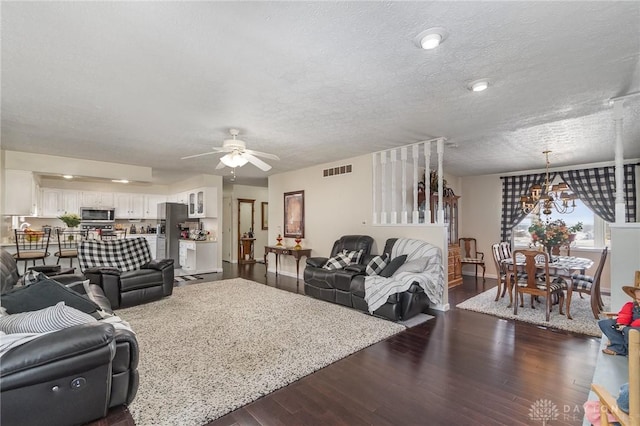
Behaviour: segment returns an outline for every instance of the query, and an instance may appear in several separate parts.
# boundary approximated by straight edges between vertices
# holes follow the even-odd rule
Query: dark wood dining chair
[[[77,251],[79,243],[83,240],[87,238],[88,231],[76,230],[68,230],[57,229],[56,231],[58,243],[58,251],[54,255],[58,258],[56,264],[59,264],[61,259],[69,259],[70,263],[69,266],[73,268],[73,259],[77,257],[78,251]]]
[[[518,295],[520,295],[520,307],[524,307],[523,298],[523,294],[529,294],[531,298],[531,308],[534,308],[534,298],[537,296],[545,297],[546,311],[546,321],[549,321],[552,308],[552,296],[557,296],[559,303],[559,313],[563,315],[564,295],[565,283],[562,279],[550,277],[549,270],[549,257],[548,253],[534,250],[515,250],[513,253],[513,264],[518,266],[518,261],[522,264],[521,258],[524,259],[524,263],[521,267],[523,274],[510,273],[507,278],[510,282],[510,287],[514,289],[514,315],[517,315],[518,303]]]
[[[477,277],[478,270],[478,266],[482,267],[482,278],[484,282],[485,276],[485,268],[484,253],[477,250],[477,242],[475,238],[464,237],[466,238],[459,238],[459,243],[461,254],[461,263],[463,267],[466,264],[475,265],[475,276]]]
[[[508,242],[500,242],[492,245],[492,253],[496,269],[497,279],[498,277],[497,293],[495,301],[498,301],[500,297],[504,297],[507,289],[507,269],[503,262],[504,260],[512,257],[511,244]]]
[[[599,319],[599,315],[605,307],[601,297],[600,284],[602,272],[608,255],[608,247],[605,247],[602,252],[599,264],[594,275],[592,276],[580,274],[573,274],[571,277],[572,292],[578,292],[581,298],[584,293],[590,295],[590,303],[593,314],[596,319]],[[572,299],[568,297],[567,304],[570,305]]]
[[[49,255],[48,249],[49,245],[51,229],[50,228],[46,228],[41,231],[19,230],[14,230],[15,234],[16,254],[13,255],[17,263],[19,261],[24,261],[24,270],[23,274],[26,274],[29,260],[33,262],[33,266],[36,266],[36,260],[42,260],[43,265],[45,265],[45,260]]]

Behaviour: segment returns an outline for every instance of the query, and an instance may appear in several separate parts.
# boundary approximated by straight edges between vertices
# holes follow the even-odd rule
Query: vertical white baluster
[[[401,159],[401,201],[402,199],[401,208],[401,224],[408,224],[408,217],[407,194],[407,178],[406,174],[407,152],[407,147],[402,147],[400,159]]]
[[[378,154],[373,152],[372,159],[372,173],[373,185],[372,192],[373,190],[372,199],[372,208],[373,212],[372,223],[374,224],[378,224],[378,214],[377,195],[381,188],[381,183],[377,180],[378,160]]]
[[[382,151],[380,154],[381,176],[381,185],[380,183],[381,191],[381,203],[380,224],[387,224],[387,217],[386,194],[387,181],[386,176],[386,165],[387,161],[386,156],[386,151]]]
[[[419,147],[418,143],[412,146],[413,170],[413,184],[412,188],[413,198],[412,221],[415,224],[419,222],[418,199],[418,185]]]
[[[443,225],[444,221],[443,196],[443,162],[444,142],[444,138],[437,139],[438,170],[438,223]]]
[[[428,141],[423,144],[425,163],[425,204],[424,223],[433,223],[431,219],[431,198],[430,175],[430,165],[431,149],[432,141]]]
[[[390,150],[391,170],[391,189],[390,193],[391,201],[391,224],[398,224],[397,217],[397,150],[395,149]]]

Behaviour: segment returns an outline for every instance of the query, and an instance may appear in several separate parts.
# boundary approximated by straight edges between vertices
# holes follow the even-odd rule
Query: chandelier
[[[546,158],[546,163],[545,180],[542,186],[537,184],[533,185],[529,190],[529,193],[520,197],[521,206],[524,213],[528,214],[533,213],[539,215],[540,212],[545,215],[551,215],[553,208],[560,214],[565,214],[573,212],[576,206],[575,200],[578,198],[571,191],[565,181],[553,186],[549,180],[549,161],[548,156],[551,151],[547,150],[543,152]]]

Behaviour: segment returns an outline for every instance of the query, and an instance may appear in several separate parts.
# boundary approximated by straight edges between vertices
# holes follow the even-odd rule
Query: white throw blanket
[[[371,313],[386,303],[389,296],[408,290],[415,281],[422,288],[432,303],[441,304],[444,292],[444,271],[442,263],[442,254],[439,248],[425,241],[401,238],[396,241],[391,252],[391,259],[407,254],[406,262],[421,258],[427,258],[427,265],[421,273],[405,272],[399,272],[388,278],[375,275],[365,277],[365,300]]]

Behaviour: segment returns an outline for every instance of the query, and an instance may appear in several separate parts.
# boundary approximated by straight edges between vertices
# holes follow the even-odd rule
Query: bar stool
[[[51,228],[47,228],[41,231],[21,230],[14,230],[15,234],[16,252],[14,256],[16,262],[21,261],[25,262],[24,270],[23,274],[26,274],[29,261],[32,261],[34,267],[36,264],[36,260],[42,260],[44,266],[45,264],[45,260],[49,255],[48,249],[50,238]]]
[[[81,241],[87,238],[88,231],[68,230],[70,229],[64,230],[58,229],[56,230],[58,242],[58,251],[54,255],[58,258],[56,264],[59,264],[60,259],[70,259],[70,267],[73,267],[73,258],[77,258],[78,252],[78,246]]]

